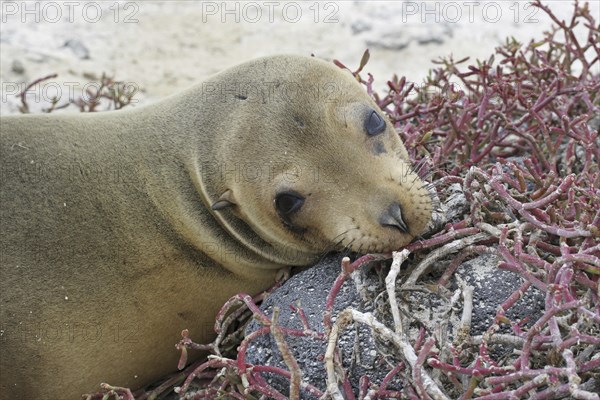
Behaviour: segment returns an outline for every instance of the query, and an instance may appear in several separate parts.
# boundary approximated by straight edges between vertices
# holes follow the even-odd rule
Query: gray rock
[[[267,315],[272,316],[273,306],[276,305],[280,307],[279,325],[294,329],[302,329],[302,324],[298,316],[290,310],[289,305],[294,305],[299,301],[312,329],[324,332],[323,320],[326,298],[334,282],[341,270],[341,255],[333,255],[327,257],[315,266],[294,276],[262,303],[261,308]],[[375,349],[375,345],[369,328],[362,326],[345,330],[338,341],[342,356],[343,364],[350,372],[350,380],[355,387],[361,375],[369,375],[377,384],[388,369],[383,358]],[[326,388],[326,375],[323,358],[326,345],[324,341],[306,337],[295,337],[287,336],[286,340],[301,368],[303,375],[303,381],[308,382],[322,390]],[[276,344],[270,335],[261,337],[248,348],[247,363],[277,366],[287,370]],[[362,310],[361,300],[351,279],[344,283],[334,306],[334,315],[348,307]],[[276,375],[266,375],[267,381],[280,392],[287,395],[290,382]],[[246,329],[246,335],[260,328],[258,322],[252,322]],[[302,399],[313,399],[308,393],[302,392]],[[366,287],[376,287],[372,283]]]
[[[486,254],[464,263],[457,269],[456,274],[470,286],[474,286],[473,299],[473,313],[471,331],[472,336],[484,333],[493,322],[499,305],[505,301],[510,295],[522,285],[523,279],[518,274],[498,268],[499,258],[491,254]],[[513,321],[517,321],[527,318],[527,322],[523,325],[528,327],[541,317],[544,306],[545,294],[532,285],[524,294],[507,312],[506,316]],[[509,328],[504,326],[499,332],[510,333]]]
[[[65,42],[63,46],[69,49],[80,59],[90,59],[90,51],[80,40],[76,39],[70,39]]]
[[[262,304],[261,309],[271,317],[274,304],[281,308],[279,324],[288,328],[303,329],[299,317],[290,311],[289,305],[300,301],[312,329],[324,332],[322,321],[326,297],[340,270],[340,256],[330,256],[317,265],[294,276]],[[483,255],[461,264],[456,274],[470,286],[474,287],[474,298],[471,334],[478,335],[486,330],[495,316],[497,306],[522,284],[522,279],[518,275],[498,268],[498,258],[492,255]],[[383,377],[400,358],[392,347],[376,341],[368,327],[360,326],[345,330],[339,342],[343,365],[350,371],[349,378],[356,394],[360,376],[367,375],[372,383],[379,384]],[[408,328],[410,340],[414,341],[420,327],[424,326],[431,332],[439,331],[440,325],[446,328],[447,344],[455,337],[462,309],[453,311],[447,299],[441,295],[425,290],[404,292],[401,308],[408,310]],[[383,280],[371,269],[358,279],[362,288],[360,296],[351,280],[345,283],[334,308],[334,314],[350,306],[361,311],[372,311],[377,318],[389,327],[393,326],[386,294],[377,295],[385,291]],[[326,386],[326,375],[322,358],[325,351],[325,343],[312,338],[287,336],[286,340],[300,366],[304,382],[309,382],[323,391]],[[270,335],[261,337],[248,348],[247,363],[276,366],[287,370],[275,343]],[[530,325],[540,316],[544,306],[544,294],[531,287],[506,315],[514,321],[530,316]],[[267,381],[284,395],[288,393],[289,381],[278,376],[266,375]],[[492,347],[494,356],[509,355],[513,349],[504,345]],[[246,335],[261,327],[254,321],[246,328]],[[387,389],[399,389],[400,383],[394,380]],[[303,392],[302,399],[313,399],[310,395]]]
[[[405,29],[405,27],[392,25],[374,24],[375,28],[369,30],[364,34],[359,36],[364,38],[366,45],[370,48],[378,48],[388,50],[403,50],[413,43],[420,45],[443,45],[447,40],[453,36],[453,31],[450,25],[446,24],[422,24],[418,29],[414,28],[410,30]]]
[[[354,12],[348,17],[351,21],[350,26],[351,32],[358,40],[362,40],[369,49],[380,49],[396,51],[404,50],[411,45],[443,45],[453,34],[456,24],[429,18],[423,21],[421,13],[408,13],[405,2],[390,2],[378,2],[376,6],[369,2],[354,2]]]
[[[381,34],[379,37],[371,39],[366,39],[365,43],[368,48],[378,48],[388,50],[400,51],[408,47],[413,39],[404,35],[399,32],[395,32],[391,33]]]
[[[17,60],[13,60],[11,67],[12,72],[16,73],[17,74],[23,74],[25,71],[25,69],[21,61]]]

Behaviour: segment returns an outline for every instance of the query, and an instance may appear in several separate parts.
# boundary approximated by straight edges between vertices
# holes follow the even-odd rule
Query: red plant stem
[[[468,228],[452,231],[439,235],[427,240],[417,241],[410,244],[405,247],[405,249],[409,250],[411,253],[420,250],[438,246],[444,244],[453,240],[460,237],[468,236],[480,233],[480,229],[472,227],[474,228]]]
[[[287,379],[291,379],[291,374],[290,372],[277,367],[260,365],[252,366],[252,371],[255,373],[265,373],[278,374],[282,376]],[[301,389],[305,390],[315,397],[319,397],[323,396],[323,392],[314,386],[303,382],[301,384]]]
[[[423,347],[419,353],[415,365],[412,372],[412,376],[415,387],[420,398],[427,400],[431,400],[431,398],[427,392],[424,385],[422,378],[422,371],[426,358],[431,350],[435,344],[435,339],[431,338],[424,343]]]
[[[387,386],[393,378],[396,375],[402,370],[405,368],[405,364],[403,362],[399,362],[393,369],[389,371],[383,379],[381,383],[380,387],[376,394],[379,396],[384,397],[381,393],[387,389]]]
[[[432,358],[428,360],[428,364],[432,367],[446,371],[464,375],[474,376],[478,377],[483,376],[494,374],[506,374],[511,372],[514,370],[512,366],[506,367],[479,367],[470,368],[457,366],[448,364]]]
[[[529,369],[529,357],[531,350],[531,345],[534,338],[543,328],[550,318],[563,311],[575,308],[579,306],[579,301],[573,301],[561,305],[555,306],[546,312],[531,328],[527,335],[525,344],[524,344],[521,356],[519,357],[521,369],[525,370]]]
[[[363,265],[372,261],[382,260],[384,259],[391,258],[391,254],[368,254],[359,258],[350,264],[346,259],[342,260],[342,271],[336,279],[326,299],[324,317],[323,323],[328,333],[332,326],[331,320],[335,298],[336,298],[343,284],[348,276],[355,270],[359,268]]]
[[[261,324],[266,325],[270,325],[270,320],[258,307],[254,302],[251,296],[245,293],[241,293],[231,298],[223,305],[216,318],[217,322],[215,323],[215,332],[220,333],[221,329],[221,326],[218,322],[222,320],[225,316],[231,307],[236,305],[241,302],[245,303],[247,307],[251,310],[254,316]]]
[[[288,400],[288,398],[275,389],[270,386],[267,382],[261,375],[257,374],[250,374],[253,378],[252,387],[253,389],[258,391],[264,395],[268,396],[269,399],[280,400]]]

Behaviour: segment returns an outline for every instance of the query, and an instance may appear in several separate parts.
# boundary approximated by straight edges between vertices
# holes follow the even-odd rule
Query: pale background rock
[[[420,82],[432,65],[430,60],[452,53],[456,60],[463,57],[486,58],[510,34],[523,42],[538,37],[550,26],[550,19],[540,10],[533,15],[526,2],[494,1],[467,2],[375,1],[300,2],[288,1],[226,2],[226,8],[234,13],[224,14],[223,2],[161,1],[117,1],[75,2],[74,6],[52,1],[23,3],[4,0],[1,5],[0,46],[0,79],[2,98],[0,109],[1,114],[18,112],[17,86],[52,73],[60,74],[56,80],[67,99],[72,86],[75,97],[92,74],[99,77],[104,72],[143,89],[137,97],[140,104],[167,96],[191,85],[224,68],[258,56],[279,53],[313,54],[324,59],[338,59],[352,68],[356,67],[365,48],[370,48],[371,60],[365,70],[374,74],[378,89],[395,73],[406,76],[409,81]],[[572,10],[571,1],[547,1],[560,18],[569,18]],[[51,96],[57,88],[55,83],[45,97]],[[597,16],[599,7],[594,1],[591,6]]]

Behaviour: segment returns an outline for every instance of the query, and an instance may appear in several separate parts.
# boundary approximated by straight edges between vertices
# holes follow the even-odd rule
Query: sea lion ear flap
[[[214,204],[212,204],[211,209],[217,211],[235,205],[236,203],[233,196],[233,192],[229,189],[224,192]]]

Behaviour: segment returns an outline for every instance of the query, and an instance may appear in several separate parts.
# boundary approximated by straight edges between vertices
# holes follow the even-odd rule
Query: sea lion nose
[[[404,221],[402,217],[402,211],[401,207],[399,203],[393,203],[388,209],[381,217],[379,221],[382,226],[386,226],[394,228],[399,230],[404,233],[410,233],[407,225]]]

